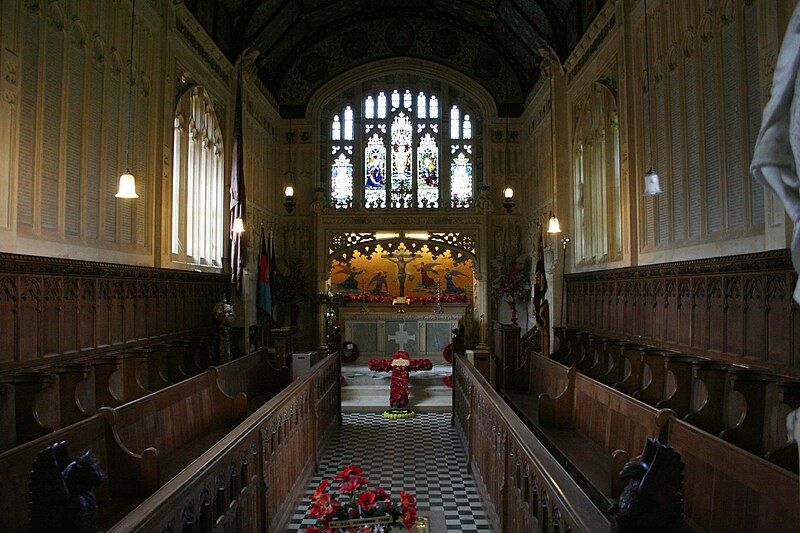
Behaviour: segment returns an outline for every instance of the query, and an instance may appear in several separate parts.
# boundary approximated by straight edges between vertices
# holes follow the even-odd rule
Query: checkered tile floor
[[[318,470],[311,478],[302,501],[290,522],[288,531],[303,531],[306,527],[314,524],[314,520],[305,516],[308,506],[308,498],[323,478],[329,479],[345,465],[356,464],[363,468],[371,486],[378,483],[394,497],[399,497],[400,490],[407,490],[416,496],[419,515],[437,515],[441,520],[431,517],[433,524],[444,521],[447,531],[492,531],[473,478],[467,471],[466,456],[448,413],[419,414],[413,419],[395,421],[384,419],[381,414],[343,414],[343,425],[332,438],[323,453]]]

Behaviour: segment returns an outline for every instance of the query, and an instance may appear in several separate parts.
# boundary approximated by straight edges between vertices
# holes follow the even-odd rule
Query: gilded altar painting
[[[473,266],[471,260],[455,261],[450,249],[434,257],[426,245],[414,252],[401,245],[390,252],[379,245],[371,253],[365,254],[355,251],[347,262],[334,260],[330,272],[332,292],[354,295],[363,294],[388,297],[404,296],[413,297],[434,297],[438,294],[445,296],[464,296],[471,301],[473,278]]]

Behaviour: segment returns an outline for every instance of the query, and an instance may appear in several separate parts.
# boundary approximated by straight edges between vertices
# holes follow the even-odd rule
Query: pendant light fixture
[[[553,108],[554,102],[554,88],[553,65],[552,50],[551,52],[550,62],[551,106],[550,110],[551,162],[551,174],[553,201],[553,206],[548,224],[547,233],[552,234],[557,234],[561,232],[560,223],[555,214],[557,205],[556,202],[557,197],[556,182],[556,161],[555,152],[556,142],[555,144],[554,121],[555,117]]]
[[[292,162],[292,147],[293,141],[292,118],[291,114],[289,115],[288,126],[289,131],[287,136],[288,152],[287,171],[285,175],[284,201],[283,205],[286,210],[287,214],[291,214],[296,206],[297,203],[294,197],[294,178]],[[289,29],[290,46],[294,46],[294,31],[295,19],[294,6],[292,6],[292,16]]]
[[[129,66],[128,92],[127,113],[127,129],[126,150],[125,154],[126,160],[126,165],[125,170],[119,179],[118,191],[114,197],[125,199],[135,199],[139,197],[136,191],[136,187],[135,178],[130,170],[130,157],[131,141],[132,119],[132,98],[133,76],[133,61],[134,39],[135,17],[136,0],[132,0],[131,9],[130,43]]]
[[[515,205],[513,198],[514,190],[509,184],[504,189],[503,194],[504,200],[502,206],[506,209],[507,214],[511,214]],[[505,139],[504,150],[505,166],[506,182],[508,182],[508,178],[510,174],[509,169],[508,144],[509,133],[508,128],[508,117],[506,117],[505,130]]]
[[[644,179],[644,196],[653,196],[661,194],[663,192],[660,186],[660,179],[653,166],[653,156],[654,144],[652,119],[647,133],[649,137],[649,154],[650,162],[649,169],[646,173]],[[647,6],[647,0],[644,0],[645,36],[646,81],[647,91],[647,108],[645,112],[651,114],[651,95],[649,49],[649,32]]]

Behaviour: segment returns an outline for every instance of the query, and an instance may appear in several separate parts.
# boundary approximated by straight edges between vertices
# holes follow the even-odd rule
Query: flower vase
[[[230,328],[236,317],[218,317],[219,329],[219,351],[220,363],[225,363],[231,361]]]
[[[511,312],[511,321],[513,326],[517,326],[518,325],[517,318],[517,309],[514,300],[510,300],[507,302]]]

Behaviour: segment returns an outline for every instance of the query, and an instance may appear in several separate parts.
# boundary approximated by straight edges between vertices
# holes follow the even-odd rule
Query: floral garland
[[[349,364],[355,362],[358,358],[360,354],[359,350],[358,345],[350,341],[346,341],[341,344],[340,349],[341,358],[342,362]]]
[[[440,303],[465,303],[469,302],[469,297],[464,294],[447,294],[449,295],[431,296],[410,296],[406,297],[409,304],[423,304],[423,305]],[[357,294],[345,293],[342,295],[345,302],[354,303],[374,303],[391,304],[396,298],[392,296],[388,296],[367,294]]]
[[[377,520],[388,515],[392,524],[402,523],[410,532],[417,521],[417,511],[415,497],[410,493],[401,490],[399,501],[392,500],[390,495],[378,485],[372,489],[366,488],[368,481],[363,475],[363,469],[356,465],[350,465],[334,476],[334,481],[339,483],[338,490],[340,500],[333,496],[329,491],[332,483],[324,479],[310,498],[311,502],[309,516],[317,519],[315,527],[306,528],[306,533],[316,533],[342,531],[362,531],[383,532],[388,530],[387,526],[377,525]],[[340,522],[349,523],[344,527]],[[354,525],[358,524],[358,530]]]

